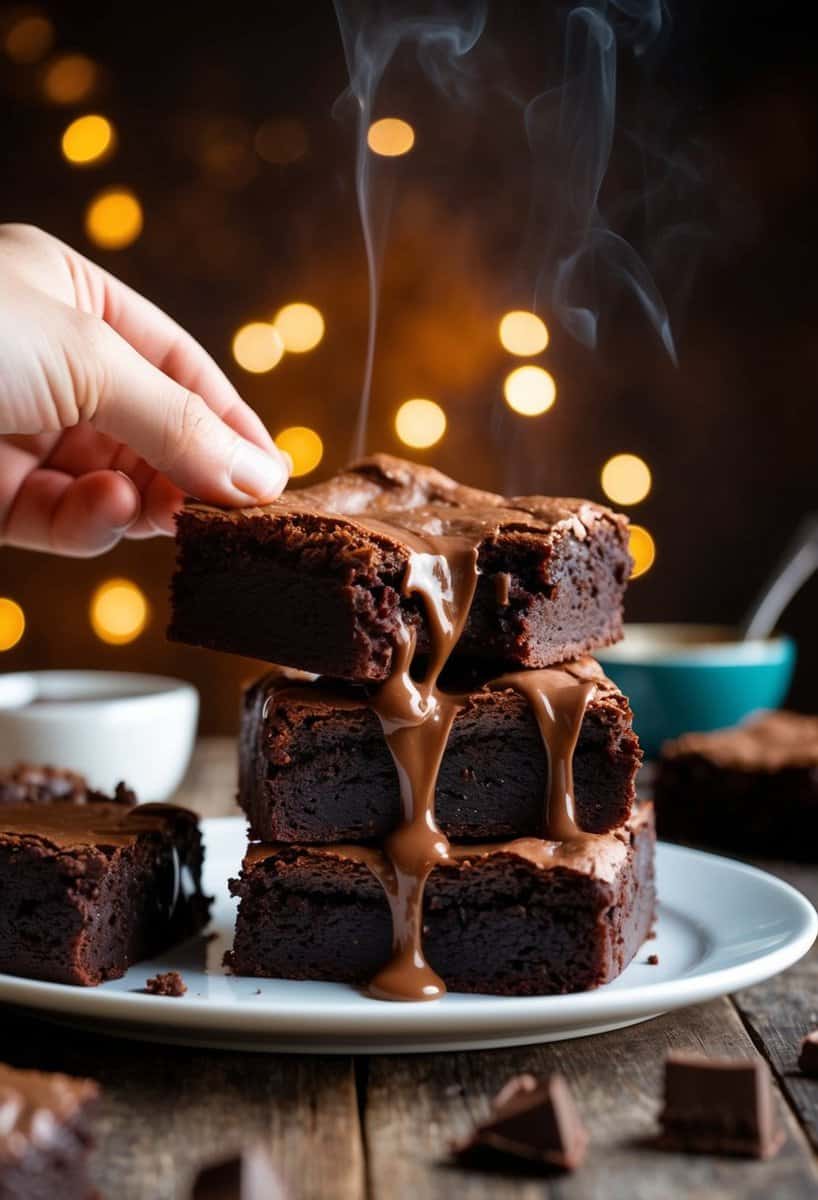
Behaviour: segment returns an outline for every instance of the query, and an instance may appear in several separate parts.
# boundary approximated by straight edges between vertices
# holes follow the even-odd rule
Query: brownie
[[[19,763],[12,767],[0,769],[0,805],[67,803],[82,804],[92,801],[106,800],[111,803],[133,804],[135,800],[133,793],[122,783],[117,784],[114,797],[108,797],[99,792],[89,788],[87,781],[82,775],[67,769]]]
[[[653,816],[650,804],[636,810],[631,822],[617,832],[559,844],[531,838],[506,842],[451,846],[452,862],[434,867],[426,884],[422,946],[429,963],[452,991],[520,995],[580,992],[611,980],[623,970],[650,932],[655,909]],[[350,845],[318,846],[251,844],[239,880],[231,880],[231,892],[240,898],[234,947],[225,960],[236,974],[366,983],[390,958],[391,922],[386,897],[369,863],[381,852]]]
[[[630,568],[627,519],[589,501],[540,497],[507,497],[462,486],[434,469],[384,455],[374,455],[324,483],[288,493],[264,507],[226,510],[190,501],[177,516],[177,571],[172,583],[171,640],[242,654],[351,681],[382,681],[390,675],[397,639],[407,623],[415,632],[419,654],[430,648],[428,617],[416,594],[404,594],[410,560],[415,552],[438,553],[438,538],[454,538],[475,548],[480,573],[465,628],[455,648],[458,654],[526,667],[541,667],[575,658],[621,637],[622,599]]]
[[[99,1093],[98,1085],[90,1080],[29,1070],[18,1070],[0,1063],[0,1200],[89,1200],[93,1193],[87,1174],[87,1162],[91,1146],[90,1121]]]
[[[202,846],[196,814],[171,805],[149,804],[138,806],[94,802],[82,805],[8,806],[0,810],[0,972],[69,984],[92,985],[123,975],[131,963],[160,951],[200,930],[208,919],[209,901],[201,891]]]
[[[376,714],[367,705],[365,691],[358,685],[297,682],[290,672],[274,671],[246,691],[241,729],[239,801],[249,819],[253,840],[291,842],[362,841],[385,837],[401,820],[398,775]],[[492,691],[486,671],[461,671],[459,682],[467,688],[444,755],[436,795],[436,820],[450,838],[477,840],[543,835],[549,770],[547,752],[534,715],[526,699],[511,687]],[[641,755],[627,701],[592,659],[586,659],[557,668],[577,681],[594,680],[597,692],[588,705],[573,760],[577,822],[585,832],[607,832],[629,817]]]
[[[740,726],[714,732],[687,734],[663,746],[655,783],[655,797],[660,837],[738,852],[818,863],[818,717],[783,711],[764,713]]]

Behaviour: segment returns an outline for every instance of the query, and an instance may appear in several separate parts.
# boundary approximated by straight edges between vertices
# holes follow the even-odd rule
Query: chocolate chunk
[[[510,1080],[493,1100],[491,1119],[477,1127],[469,1139],[456,1148],[456,1152],[462,1159],[484,1162],[489,1165],[496,1159],[511,1158],[534,1164],[547,1170],[570,1171],[581,1165],[587,1148],[588,1136],[576,1110],[565,1079],[560,1074],[553,1074],[539,1080],[528,1073]]]
[[[145,991],[150,994],[160,996],[179,997],[187,993],[187,987],[181,975],[176,970],[164,973],[160,973],[146,981]]]
[[[243,1148],[241,1153],[223,1161],[206,1166],[200,1170],[192,1189],[191,1200],[286,1200],[286,1191],[274,1168],[269,1154],[263,1146],[256,1144]]]
[[[802,1073],[806,1075],[818,1077],[818,1029],[806,1035],[802,1041],[798,1061],[798,1066]]]
[[[708,1059],[698,1055],[679,1053],[669,1055],[666,1062],[664,1108],[660,1116],[662,1130],[657,1143],[664,1148],[689,1152],[738,1155],[767,1159],[777,1152],[785,1137],[776,1124],[774,1096],[767,1067],[760,1059],[750,1060]]]
[[[17,1198],[54,1196],[56,1200],[86,1200],[91,1191],[87,1173],[87,1159],[91,1147],[90,1118],[99,1094],[98,1086],[92,1081],[36,1071],[18,1070],[0,1063],[0,1196]]]

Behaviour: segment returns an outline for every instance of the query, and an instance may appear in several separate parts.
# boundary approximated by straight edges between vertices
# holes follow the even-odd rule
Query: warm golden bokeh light
[[[23,16],[12,24],[6,33],[3,42],[4,50],[9,58],[20,64],[31,64],[40,61],[50,50],[53,44],[55,35],[54,27],[46,17],[36,13],[32,13]]]
[[[367,136],[367,141],[370,149],[379,156],[394,157],[404,155],[412,149],[415,139],[414,130],[408,122],[398,118],[383,118],[370,125]]]
[[[98,69],[95,63],[83,54],[66,54],[56,58],[47,65],[42,82],[43,91],[48,100],[58,104],[75,104],[87,99],[95,89],[98,78]]]
[[[114,188],[100,193],[90,202],[85,215],[85,230],[89,239],[102,249],[121,249],[133,243],[139,236],[143,227],[143,215],[140,202],[132,192],[126,189]]]
[[[300,121],[290,118],[271,118],[263,123],[255,133],[254,144],[256,152],[263,160],[276,165],[287,165],[298,160],[306,155],[308,150],[308,138],[306,129]]]
[[[307,427],[296,426],[284,429],[274,439],[278,448],[290,455],[293,465],[292,476],[296,477],[308,474],[318,466],[323,456],[323,442],[317,432]]]
[[[23,610],[17,602],[7,597],[0,597],[0,652],[12,649],[21,639],[25,630],[25,618]]]
[[[532,365],[526,365],[512,370],[505,380],[504,391],[506,402],[513,411],[526,416],[538,416],[550,409],[554,403],[556,395],[556,385],[552,376],[543,368]]]
[[[447,424],[446,416],[442,408],[435,402],[424,398],[415,398],[405,401],[399,408],[395,417],[395,427],[398,438],[406,445],[413,448],[424,449],[434,445],[443,437]]]
[[[630,541],[629,545],[630,553],[634,563],[630,578],[636,578],[648,571],[653,564],[656,556],[656,547],[653,537],[644,527],[631,524],[630,529]]]
[[[99,114],[89,114],[73,121],[64,131],[61,142],[62,153],[67,160],[75,165],[86,165],[101,161],[109,157],[115,146],[115,131],[110,121]]]
[[[237,331],[233,338],[232,351],[236,362],[245,370],[252,373],[264,373],[273,369],[280,361],[284,352],[284,344],[279,333],[271,323],[258,321],[246,324]]]
[[[546,325],[534,312],[515,310],[505,314],[500,323],[499,334],[501,343],[508,352],[520,356],[536,355],[545,350],[549,342],[549,334]]]
[[[325,324],[321,312],[315,306],[302,302],[295,302],[282,307],[275,316],[273,323],[282,340],[285,350],[295,353],[303,353],[309,351],[319,344],[324,334]]]
[[[623,505],[633,505],[643,501],[650,491],[652,480],[650,470],[645,462],[636,455],[625,453],[615,455],[604,464],[601,474],[601,483],[604,493],[612,502]]]
[[[96,636],[108,644],[123,645],[135,640],[144,630],[149,616],[149,607],[145,595],[136,584],[126,578],[114,578],[103,583],[93,593],[89,613],[91,625]]]

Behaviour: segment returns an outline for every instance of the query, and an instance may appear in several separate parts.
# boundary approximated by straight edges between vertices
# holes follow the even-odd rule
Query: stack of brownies
[[[452,990],[517,995],[583,991],[616,977],[649,934],[654,915],[652,808],[633,805],[640,754],[627,701],[587,654],[621,636],[622,599],[630,568],[626,519],[588,501],[499,496],[459,485],[432,469],[379,454],[318,486],[288,493],[272,504],[232,512],[190,502],[179,516],[171,638],[278,663],[246,693],[242,719],[239,799],[250,823],[250,844],[240,877],[230,885],[241,900],[229,966],[239,974],[358,982],[383,999],[427,999]]]

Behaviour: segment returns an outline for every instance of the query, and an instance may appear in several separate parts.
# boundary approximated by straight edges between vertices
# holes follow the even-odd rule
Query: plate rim
[[[117,1022],[140,1026],[149,1041],[151,1027],[168,1031],[225,1034],[231,1024],[240,1021],[242,1034],[281,1045],[290,1035],[311,1040],[317,1051],[343,1039],[369,1043],[399,1039],[426,1043],[464,1038],[476,1043],[511,1033],[534,1036],[559,1030],[574,1030],[579,1037],[584,1027],[643,1019],[705,1001],[763,981],[793,965],[810,949],[818,934],[818,914],[809,899],[789,883],[760,868],[724,856],[659,841],[656,862],[676,858],[707,862],[708,869],[729,872],[775,893],[790,905],[793,931],[781,946],[731,965],[707,969],[707,961],[714,951],[704,955],[704,970],[608,991],[605,987],[586,992],[555,996],[513,997],[456,995],[457,1003],[391,1004],[357,995],[355,1009],[346,1009],[331,998],[299,1009],[297,1002],[262,996],[257,1009],[247,1001],[221,1001],[193,995],[178,998],[107,989],[104,984],[92,989],[0,974],[0,1004],[26,1006],[35,1017],[40,1012],[109,1022],[114,1033]],[[203,837],[217,826],[244,824],[242,817],[231,816],[203,819]]]

